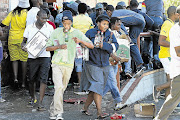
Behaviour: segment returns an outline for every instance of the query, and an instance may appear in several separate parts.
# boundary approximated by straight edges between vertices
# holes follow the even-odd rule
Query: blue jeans
[[[105,88],[104,87],[103,95],[104,95],[109,91],[111,91],[112,96],[115,101],[115,103],[120,103],[122,101],[120,95],[119,88],[118,90],[116,76],[118,69],[118,64],[114,66],[110,66],[109,74],[108,77]]]
[[[131,65],[131,56],[128,62],[124,62],[125,67],[124,72],[127,73],[127,72],[130,73],[132,72]]]
[[[150,47],[148,47],[150,43],[151,44],[150,42],[152,39],[153,43],[153,51],[150,51],[151,52],[153,52],[153,55],[157,55],[159,51],[159,47],[158,42],[159,36],[155,35],[154,35],[150,38],[146,38],[144,42],[144,45],[146,45],[144,48],[144,52],[149,54],[150,56],[149,50],[148,48]],[[161,17],[151,16],[150,16],[152,20],[153,18],[154,23],[151,29],[151,30],[155,31],[153,30],[160,29],[160,27],[161,27],[163,23],[163,19]],[[154,58],[157,60],[158,60],[158,58]]]
[[[119,17],[123,24],[126,26],[130,27],[129,35],[131,39],[134,44],[135,45],[130,46],[130,52],[131,56],[136,63],[136,65],[139,65],[143,63],[143,61],[137,45],[137,39],[140,33],[144,31],[143,30],[145,26],[145,21],[143,16],[135,12],[130,10],[121,9],[119,10],[115,10],[112,15],[112,17]]]

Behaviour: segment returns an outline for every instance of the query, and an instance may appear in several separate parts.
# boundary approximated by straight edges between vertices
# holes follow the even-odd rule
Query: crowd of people
[[[55,8],[51,5],[41,0],[19,0],[18,6],[8,14],[8,16],[0,23],[0,36],[4,35],[1,27],[10,26],[8,41],[8,47],[10,59],[12,66],[14,78],[14,83],[19,83],[18,76],[19,61],[22,68],[22,87],[26,87],[26,73],[28,77],[28,86],[31,99],[28,103],[26,107],[33,107],[38,104],[37,111],[42,111],[46,110],[43,104],[44,97],[50,70],[52,67],[52,78],[55,90],[52,102],[50,106],[50,119],[63,120],[63,95],[70,80],[73,69],[77,72],[78,80],[77,85],[81,92],[87,92],[88,96],[83,108],[80,111],[87,116],[91,115],[88,111],[89,106],[94,102],[97,110],[97,119],[104,119],[110,115],[106,113],[102,113],[101,106],[102,97],[110,90],[115,103],[115,110],[120,110],[126,106],[122,101],[120,94],[120,64],[123,64],[123,74],[127,78],[137,77],[147,70],[160,68],[161,62],[167,77],[167,83],[153,87],[153,98],[157,103],[161,90],[166,89],[166,100],[159,112],[157,116],[154,120],[165,120],[178,104],[180,101],[179,93],[180,94],[178,86],[180,82],[179,77],[180,73],[179,68],[180,58],[180,42],[179,38],[180,30],[180,23],[176,23],[180,18],[180,6],[170,6],[167,11],[168,18],[165,14],[162,0],[146,0],[140,3],[136,0],[131,0],[128,7],[123,1],[118,2],[116,7],[106,3],[97,3],[95,7],[91,8],[86,4],[79,1],[63,2],[62,8]],[[121,55],[117,54],[123,39],[127,44],[127,49],[129,56],[124,59]],[[38,100],[35,91],[37,81],[40,81],[39,95]],[[3,54],[2,45],[0,42],[0,62],[3,58]],[[5,101],[1,95],[1,86],[0,89],[0,103]],[[146,34],[140,34],[144,32]],[[123,55],[125,54],[121,51]]]

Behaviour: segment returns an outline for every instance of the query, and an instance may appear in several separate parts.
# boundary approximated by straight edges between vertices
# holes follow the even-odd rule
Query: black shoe
[[[141,76],[144,71],[146,68],[146,66],[145,68],[142,64],[139,68],[138,66],[137,69],[136,74],[132,77],[137,77]]]
[[[132,76],[130,72],[126,72],[125,74],[127,77],[128,78],[132,78]]]

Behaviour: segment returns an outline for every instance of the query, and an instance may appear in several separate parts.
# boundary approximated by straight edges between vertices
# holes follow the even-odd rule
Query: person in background
[[[44,4],[43,3],[42,0],[31,0],[31,1],[33,5],[33,7],[28,11],[26,21],[26,26],[27,26],[34,23],[37,19],[36,17],[39,10],[40,10],[40,6]]]
[[[101,104],[103,93],[110,70],[109,61],[109,56],[118,49],[119,46],[114,35],[112,35],[112,39],[111,37],[110,39],[111,33],[108,29],[109,29],[109,25],[110,21],[109,16],[101,14],[103,15],[99,15],[96,20],[97,26],[93,29],[91,29],[86,32],[86,36],[93,42],[95,47],[94,49],[90,49],[89,54],[89,61],[86,61],[85,63],[85,67],[83,67],[82,76],[80,86],[80,90],[83,91],[89,91],[89,93],[86,101],[83,108],[82,108],[81,112],[86,115],[90,115],[90,113],[88,113],[88,109],[92,102],[94,101],[96,105],[97,113],[97,119],[103,119],[109,116],[107,113],[103,114],[101,108]],[[112,42],[110,45],[109,41],[113,41]]]
[[[23,40],[23,35],[26,25],[26,20],[28,8],[30,7],[29,0],[20,0],[18,5],[14,10],[10,12],[6,18],[2,21],[0,25],[1,27],[10,26],[8,41],[8,46],[10,57],[10,61],[12,61],[13,74],[14,79],[14,83],[18,83],[19,82],[18,77],[18,70],[19,64],[18,66],[18,61],[21,61],[22,73],[22,86],[24,89],[25,85],[26,75],[27,63],[28,53],[22,50],[21,47],[21,43]]]
[[[43,2],[43,5],[39,6],[42,8],[45,8],[49,10],[48,5],[48,3],[47,2]],[[53,23],[55,22],[54,19],[54,18],[51,14],[51,13],[50,11],[49,19],[47,19]]]
[[[52,58],[52,62],[53,78],[54,86],[55,90],[53,100],[50,106],[50,119],[57,119],[55,120],[63,119],[62,115],[63,113],[63,94],[68,84],[74,65],[74,61],[76,54],[76,45],[78,44],[82,44],[86,46],[91,49],[95,48],[94,47],[94,46],[90,40],[80,31],[72,27],[73,19],[72,14],[69,10],[65,10],[63,13],[62,21],[63,23],[63,27],[60,27],[54,30],[54,31],[51,35],[46,45],[47,46],[46,49],[48,51],[54,51],[54,54]]]
[[[180,21],[174,25],[170,30],[169,34],[170,42],[170,54],[171,58],[170,69],[170,78],[172,79],[170,89],[171,87],[170,93],[167,97],[160,110],[157,115],[153,120],[167,120],[169,116],[173,111],[178,104],[179,104],[180,100],[180,88],[179,90],[180,82],[180,35],[179,37],[180,29]],[[180,7],[179,5],[176,10],[176,11],[179,15],[178,15],[180,20]]]
[[[94,25],[95,25],[96,28],[97,25],[96,20],[98,16],[102,14],[107,15],[105,10],[103,9],[103,5],[101,3],[97,3],[95,8],[95,12],[93,12],[90,16],[92,20]]]
[[[94,27],[93,24],[93,23],[90,17],[86,16],[85,14],[87,10],[87,5],[85,3],[81,3],[78,5],[78,9],[79,15],[73,17],[73,28],[77,29],[84,33],[84,34],[90,29]],[[76,55],[75,62],[75,67],[77,74],[78,78],[78,82],[80,86],[81,77],[81,74],[82,70],[83,60],[82,56],[83,54],[82,49],[83,49],[78,43],[77,45]]]
[[[176,20],[178,20],[178,13],[176,13],[176,7],[174,6],[170,6],[167,11],[168,17],[167,19],[163,24],[161,28],[161,30],[159,38],[160,51],[159,52],[159,57],[162,64],[165,72],[166,74],[167,82],[161,85],[160,85],[155,86],[154,84],[153,91],[153,98],[155,102],[158,102],[158,98],[160,94],[160,91],[164,89],[166,90],[165,95],[166,98],[170,93],[170,84],[171,82],[169,74],[170,74],[170,61],[171,63],[170,48],[169,50],[170,45],[169,32],[171,28],[172,27],[173,27]]]
[[[116,10],[121,9],[126,9],[126,7],[127,7],[125,2],[123,1],[121,1],[117,3]]]
[[[105,11],[107,6],[108,6],[107,2],[102,2],[103,8]]]
[[[120,110],[125,107],[125,104],[122,104],[122,99],[120,95],[120,87],[119,89],[120,84],[119,79],[116,79],[116,76],[118,72],[118,62],[122,60],[115,54],[117,53],[113,53],[110,59],[109,58],[110,64],[110,68],[109,68],[110,70],[107,81],[105,88],[103,94],[104,92],[104,96],[108,91],[111,91],[112,96],[115,102],[115,106],[114,110]],[[121,28],[121,25],[122,23],[119,18],[115,17],[112,17],[110,20],[110,28],[112,32],[112,33],[116,33],[115,37],[116,37],[117,41],[119,41],[117,40],[121,38],[120,37],[118,38],[117,36],[121,36],[124,33],[120,33],[123,31],[120,32]]]
[[[51,14],[50,13],[49,9],[44,9],[43,8],[44,12],[45,10],[48,16],[47,22],[51,25],[52,25],[53,28],[56,29],[56,25],[52,22],[49,20]]]
[[[160,30],[161,27],[163,23],[163,0],[145,0],[144,2],[146,6],[146,14],[154,21],[154,25],[153,23],[151,30],[154,31]],[[158,38],[160,36],[154,35],[152,36],[153,40],[152,38],[153,42],[153,56],[152,56],[154,59],[154,63],[156,63],[156,65],[158,65],[160,63],[158,55],[159,51]],[[145,53],[144,58],[148,59],[149,55],[150,57],[149,48],[150,40],[146,40],[145,42],[147,42],[147,47],[145,47],[144,52]],[[155,65],[153,66],[154,68],[155,70]],[[161,67],[159,66],[157,66],[157,67]]]

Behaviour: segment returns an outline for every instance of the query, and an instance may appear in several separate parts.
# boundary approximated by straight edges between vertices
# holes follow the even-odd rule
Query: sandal
[[[81,111],[84,115],[91,116],[93,115],[91,114],[86,110],[81,109]]]
[[[98,120],[106,118],[110,116],[108,113],[103,113],[103,114],[97,117],[96,120]]]

